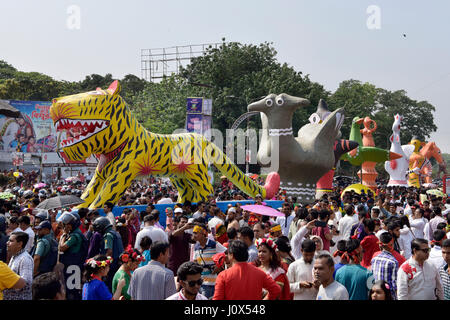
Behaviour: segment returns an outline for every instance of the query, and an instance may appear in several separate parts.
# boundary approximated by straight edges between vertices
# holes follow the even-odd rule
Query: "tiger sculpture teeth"
[[[120,198],[136,177],[152,176],[169,178],[178,191],[178,201],[183,203],[188,200],[194,203],[205,199],[214,192],[208,173],[208,167],[210,163],[214,164],[233,184],[252,197],[261,194],[263,198],[271,199],[279,189],[280,177],[276,172],[269,173],[264,186],[260,186],[247,176],[214,144],[201,135],[193,133],[176,134],[172,135],[157,134],[146,130],[134,117],[119,94],[121,87],[119,81],[114,81],[106,91],[102,89],[53,99],[50,114],[57,131],[64,137],[58,148],[71,161],[82,161],[94,153],[99,160],[95,173],[81,197],[85,202],[78,207],[101,208],[107,202],[117,203]]]

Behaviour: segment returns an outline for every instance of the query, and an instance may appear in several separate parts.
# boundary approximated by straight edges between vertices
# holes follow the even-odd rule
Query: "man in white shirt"
[[[301,258],[302,254],[301,250],[302,242],[306,239],[305,236],[315,227],[315,223],[318,219],[314,219],[299,229],[296,234],[292,237],[291,242],[292,254],[293,256],[296,260]]]
[[[180,265],[177,272],[177,280],[181,287],[180,291],[165,299],[168,300],[208,300],[208,298],[198,292],[203,282],[201,276],[202,270],[203,272],[203,267],[196,262],[188,261]]]
[[[314,262],[313,271],[314,279],[319,280],[321,284],[318,291],[317,295],[316,300],[349,300],[349,295],[347,289],[343,285],[338,282],[334,280],[333,276],[334,268],[334,262],[332,257],[328,254],[321,254],[316,258]]]
[[[135,248],[139,250],[141,250],[140,243],[143,237],[147,236],[152,240],[152,244],[158,241],[168,243],[168,237],[166,233],[162,230],[160,228],[154,227],[155,221],[156,223],[156,218],[154,214],[151,214],[144,217],[144,228],[140,231],[138,232],[136,237]]]
[[[205,209],[205,203],[203,201],[199,201],[197,204],[197,210],[193,215],[192,217],[195,219],[202,217],[204,209]]]
[[[104,205],[104,212],[106,216],[112,225],[114,230],[115,230],[116,222],[114,214],[113,215],[112,211],[114,207],[114,203],[113,205],[111,202],[106,202]]]
[[[424,238],[424,230],[425,226],[428,222],[426,218],[423,217],[424,211],[424,210],[420,208],[416,208],[410,217],[410,225],[413,232],[416,238]]]
[[[301,247],[302,257],[289,265],[287,276],[290,283],[290,290],[294,295],[294,300],[315,300],[317,295],[318,290],[320,283],[317,279],[313,280],[313,274],[314,256],[316,248],[315,242],[309,239],[305,239],[302,243]]]
[[[27,233],[29,237],[24,249],[30,254],[34,244],[34,242],[35,234],[30,225],[30,217],[28,216],[19,216],[18,220],[20,231]]]
[[[428,260],[430,262],[435,266],[438,271],[444,264],[445,266],[445,261],[442,254],[442,243],[446,238],[446,234],[444,230],[435,230],[433,234],[433,237],[432,246]]]
[[[281,211],[286,216],[281,217],[277,217],[275,221],[280,225],[282,229],[282,233],[284,236],[288,236],[291,222],[292,222],[295,217],[295,215],[291,209],[290,204],[285,202],[286,203],[283,203]]]
[[[355,213],[354,206],[350,204],[349,204],[344,207],[344,209],[346,214],[345,215],[342,219],[340,219],[338,227],[339,232],[342,237],[342,239],[347,240],[350,238],[351,229],[353,225],[354,224],[358,222],[358,217]]]
[[[213,218],[211,218],[208,222],[208,226],[211,231],[215,230],[216,226],[220,223],[220,224],[224,224],[224,221],[218,217],[221,212],[221,210],[217,207],[215,207],[212,211]]]
[[[414,239],[411,244],[412,252],[412,257],[410,258],[401,265],[398,271],[397,284],[397,294],[398,300],[443,300],[444,296],[439,273],[433,264],[427,260],[429,256],[430,249],[428,246],[428,241],[424,239]]]
[[[433,210],[435,214],[435,217],[429,221],[428,236],[428,238],[426,239],[432,240],[433,238],[433,232],[437,229],[437,225],[440,223],[447,223],[447,222],[442,216],[442,211],[440,207],[435,207]]]
[[[163,197],[156,203],[159,204],[171,204],[173,203],[172,199],[165,194],[163,194]]]

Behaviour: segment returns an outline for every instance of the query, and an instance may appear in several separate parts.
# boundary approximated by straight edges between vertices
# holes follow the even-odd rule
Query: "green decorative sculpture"
[[[354,166],[361,166],[365,162],[383,162],[401,158],[402,157],[400,154],[379,148],[376,147],[366,146],[363,145],[363,138],[360,129],[360,125],[364,122],[364,118],[354,117],[352,123],[350,134],[350,140],[355,141],[359,144],[357,148],[341,156],[341,160],[347,161]]]

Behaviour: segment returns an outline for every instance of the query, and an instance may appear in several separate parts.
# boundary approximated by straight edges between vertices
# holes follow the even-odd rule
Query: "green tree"
[[[372,118],[377,122],[378,128],[374,135],[374,139],[377,146],[384,148],[390,148],[390,143],[389,138],[392,133],[392,125],[394,121],[394,115],[399,114],[403,116],[403,120],[401,126],[401,144],[407,144],[413,136],[417,136],[420,140],[425,141],[437,128],[434,122],[433,111],[435,111],[435,107],[427,101],[417,101],[410,98],[406,95],[406,91],[400,90],[392,92],[384,89],[378,89],[377,102],[377,110]]]
[[[13,77],[0,82],[0,99],[32,100],[44,101],[48,101],[59,94],[60,86],[59,82],[48,76],[37,72],[16,72]]]
[[[224,132],[231,127],[234,121],[241,115],[247,111],[247,105],[252,102],[271,93],[285,93],[310,99],[313,106],[304,110],[298,110],[294,116],[294,130],[298,130],[300,126],[306,123],[310,113],[320,98],[326,98],[328,94],[321,85],[310,81],[309,76],[304,76],[286,64],[280,64],[276,59],[276,50],[268,42],[258,45],[245,45],[235,42],[221,44],[218,48],[209,48],[204,55],[193,59],[187,67],[180,70],[180,75],[191,83],[206,85],[202,92],[203,96],[213,98],[213,119],[214,127]],[[258,118],[254,117],[251,122],[252,126],[260,126]]]
[[[4,60],[0,60],[0,80],[3,79],[10,79],[14,77],[14,76],[17,71],[17,69],[12,66],[5,61]]]
[[[199,88],[188,84],[186,80],[182,79],[177,76],[172,76],[163,79],[160,83],[146,83],[143,90],[131,98],[129,105],[131,110],[135,115],[140,123],[149,130],[156,133],[171,134],[175,129],[185,128],[186,110],[186,97],[198,96],[199,92]]]

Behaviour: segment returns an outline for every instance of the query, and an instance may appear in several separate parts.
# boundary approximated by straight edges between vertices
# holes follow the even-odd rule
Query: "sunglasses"
[[[193,286],[197,285],[201,286],[203,282],[203,279],[200,279],[196,281],[195,280],[191,281],[182,281],[186,283],[191,287],[195,287]]]

